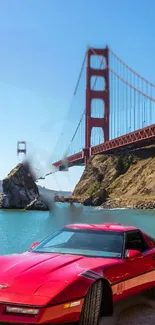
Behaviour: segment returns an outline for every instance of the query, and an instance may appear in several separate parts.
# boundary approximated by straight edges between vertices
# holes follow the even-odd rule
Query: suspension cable
[[[75,131],[71,140],[70,144],[70,146],[73,141],[77,132],[80,125],[82,121],[83,117],[85,113],[85,109],[82,114],[79,122]]]
[[[86,54],[85,52],[84,58],[82,62],[81,68],[78,76],[77,83],[76,83],[72,97],[72,99],[69,106],[68,112],[66,116],[66,118],[67,120],[70,112],[70,109],[72,106],[75,96],[77,92],[78,88],[81,78],[85,63],[86,59]],[[61,138],[63,134],[64,129],[64,125],[63,127],[58,140],[53,149],[52,154],[53,156],[53,153],[55,150],[59,141]]]
[[[76,135],[82,121],[83,117],[85,113],[85,109],[84,109],[79,122],[76,129],[70,142],[69,146],[69,148],[74,139]],[[92,88],[94,91],[94,87],[95,88],[98,77],[97,75],[94,81],[94,83]],[[100,63],[100,67],[101,69],[103,62],[104,64],[104,57]],[[86,59],[86,55],[85,53],[85,57]],[[84,62],[85,64],[85,59]]]
[[[153,87],[155,87],[155,84],[152,83],[143,77],[134,70],[131,68],[121,59],[109,48],[109,50],[114,57],[128,69],[138,77],[140,78],[144,81],[149,84]]]
[[[80,82],[84,67],[86,59],[86,52],[82,63],[82,64],[78,78],[76,85],[74,90],[73,97],[76,95],[78,88]]]
[[[128,86],[130,87],[135,91],[136,91],[142,95],[146,97],[150,100],[154,102],[155,102],[155,99],[153,98],[152,98],[145,93],[144,93],[140,90],[136,88],[133,86],[123,78],[114,71],[111,67],[107,66],[109,70],[110,71],[119,79],[123,82]],[[95,55],[97,56],[100,61],[101,61],[101,59],[99,55],[98,55],[94,49],[91,49],[94,54]],[[154,86],[155,88],[155,85]]]

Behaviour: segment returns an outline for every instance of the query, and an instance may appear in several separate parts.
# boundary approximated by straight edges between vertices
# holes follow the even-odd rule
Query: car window
[[[69,241],[70,239],[74,234],[74,232],[70,231],[71,232],[67,232],[59,233],[58,235],[53,238],[50,239],[52,240],[47,241],[45,245],[43,246],[45,247],[49,247],[57,245],[63,245]]]
[[[122,258],[124,239],[124,233],[122,232],[107,231],[103,231],[76,229],[69,229],[65,228],[65,229],[59,231],[52,235],[47,238],[35,248],[32,250],[36,252],[53,253],[84,255],[98,257],[106,257],[113,258],[111,257]]]
[[[149,249],[148,245],[142,235],[139,231],[133,231],[135,232],[130,232],[126,233],[125,249],[127,250],[132,249],[137,250],[141,252],[143,252]]]

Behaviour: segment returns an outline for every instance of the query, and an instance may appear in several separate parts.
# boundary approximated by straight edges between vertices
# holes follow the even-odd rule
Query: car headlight
[[[39,313],[39,309],[27,308],[19,307],[15,307],[7,306],[6,308],[6,312],[9,313],[15,313],[22,314],[33,315],[37,315]]]

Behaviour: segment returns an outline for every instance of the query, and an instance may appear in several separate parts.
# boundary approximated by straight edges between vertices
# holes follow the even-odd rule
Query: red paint
[[[67,225],[67,228],[79,229],[83,229],[98,230],[116,231],[123,231],[121,232],[125,231],[138,229],[136,227],[132,226],[125,226],[118,223],[106,223],[104,224],[71,224]]]
[[[143,256],[142,253],[137,250],[134,250],[132,249],[128,251],[127,257],[130,259],[132,259],[136,257],[142,257]]]
[[[115,302],[131,295],[136,294],[144,290],[155,286],[155,260],[151,257],[155,256],[155,248],[148,236],[141,231],[141,235],[145,238],[149,246],[148,250],[141,254],[134,256],[133,251],[128,254],[129,258],[95,258],[76,255],[49,253],[42,253],[26,252],[22,254],[7,255],[0,257],[0,285],[5,283],[8,287],[0,290],[0,322],[29,324],[30,323],[37,324],[49,323],[53,324],[78,321],[80,317],[80,314],[84,298],[89,288],[95,280],[80,275],[89,270],[93,271],[98,274],[98,278],[105,279],[108,281],[113,293],[113,301]],[[66,226],[69,228],[83,229],[113,232],[113,231],[126,232],[137,230],[137,227],[125,226],[118,224],[110,223],[101,225],[87,224],[76,224]],[[26,306],[38,308],[40,313],[36,316],[32,316],[7,314],[5,311],[6,306],[13,306],[14,304],[21,306]],[[80,301],[80,305],[72,308],[64,309],[65,302]]]
[[[85,159],[85,163],[86,165],[90,155],[91,140],[91,136],[92,128],[94,127],[98,127],[102,128],[104,137],[104,141],[108,141],[109,139],[109,76],[108,53],[108,47],[104,48],[106,49],[89,49],[87,52],[87,60],[86,83],[86,103],[85,126]],[[93,99],[99,99],[103,101],[104,105],[104,117],[102,118],[95,118],[91,116],[91,104]],[[91,88],[91,78],[94,76],[99,76],[104,78],[104,82],[105,86],[104,90],[101,91],[95,90]],[[91,56],[93,56],[95,55],[97,60],[99,60],[97,56],[102,56],[104,59],[105,64],[105,68],[103,69],[93,69],[90,64],[91,60]]]

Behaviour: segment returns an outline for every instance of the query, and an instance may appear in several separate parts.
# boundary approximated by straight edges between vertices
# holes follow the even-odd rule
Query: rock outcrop
[[[151,209],[155,208],[155,146],[151,146],[129,152],[113,154],[99,155],[92,157],[89,162],[79,182],[75,188],[72,196],[75,200],[80,198],[81,202],[86,205],[97,205],[102,206],[105,208],[114,208],[125,207],[145,209],[149,208]]]
[[[38,188],[35,182],[35,178],[28,163],[23,163],[25,164],[18,164],[15,168],[11,170],[7,177],[3,180],[3,194],[1,194],[0,199],[0,207],[2,208],[15,209],[26,209],[26,208],[30,209],[31,205],[33,210],[42,210],[43,205],[44,206],[44,210],[48,208],[45,203],[41,202],[40,195],[38,189]]]
[[[40,199],[38,198],[34,200],[28,204],[25,208],[25,210],[35,210],[48,211],[49,209],[48,205],[47,205]]]

